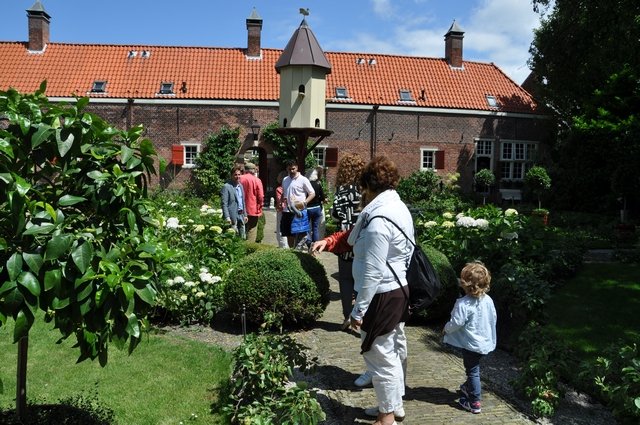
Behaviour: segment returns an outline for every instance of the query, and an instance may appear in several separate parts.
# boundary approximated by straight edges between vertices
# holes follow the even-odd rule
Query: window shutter
[[[184,147],[181,145],[172,145],[172,157],[171,162],[175,165],[184,165]]]
[[[445,160],[444,151],[435,151],[435,169],[444,169],[445,167]]]
[[[338,149],[336,148],[326,148],[325,151],[325,166],[328,167],[336,167],[338,162]]]

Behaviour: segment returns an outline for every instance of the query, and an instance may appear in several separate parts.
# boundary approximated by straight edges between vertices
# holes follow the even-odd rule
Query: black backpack
[[[441,283],[436,271],[421,247],[408,237],[404,231],[393,221],[383,216],[374,216],[369,221],[379,217],[388,221],[394,225],[414,246],[413,253],[409,263],[406,275],[408,283],[409,292],[408,296],[409,300],[409,310],[411,314],[417,313],[432,304],[439,295],[442,287]],[[400,285],[400,280],[391,265],[387,261],[387,265]]]

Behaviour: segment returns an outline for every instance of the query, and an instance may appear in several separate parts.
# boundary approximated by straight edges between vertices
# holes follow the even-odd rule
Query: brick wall
[[[406,176],[420,167],[420,148],[430,148],[444,151],[444,169],[438,170],[438,174],[460,173],[460,184],[464,191],[472,191],[472,178],[475,162],[473,158],[474,138],[484,138],[544,141],[548,128],[543,120],[465,115],[428,114],[411,112],[335,109],[328,109],[327,114],[327,128],[335,133],[321,141],[322,145],[338,148],[338,158],[347,153],[358,153],[367,161],[372,155],[372,151],[379,155],[387,155],[396,162],[402,175]],[[90,109],[120,128],[142,123],[146,129],[145,136],[153,142],[159,156],[170,162],[172,145],[188,141],[202,143],[210,132],[218,132],[222,126],[241,127],[242,151],[252,148],[253,142],[250,126],[254,119],[262,126],[277,120],[278,107],[262,108],[190,105],[186,106],[134,104],[130,106],[126,104],[111,105],[92,103]],[[190,170],[170,165],[162,183],[165,187],[181,187],[189,177]],[[266,170],[261,168],[261,175],[266,187],[273,186],[280,167],[271,158]],[[326,174],[331,187],[335,179],[335,168],[329,168]],[[271,147],[265,146],[261,139],[260,144],[262,155],[270,157]],[[496,146],[494,164],[497,164],[498,150]],[[156,186],[159,182],[156,177],[152,182]]]

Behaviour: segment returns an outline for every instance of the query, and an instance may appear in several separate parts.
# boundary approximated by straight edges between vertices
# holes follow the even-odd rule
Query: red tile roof
[[[262,59],[247,58],[241,48],[176,47],[141,45],[108,45],[49,43],[43,53],[28,52],[26,42],[0,42],[0,89],[5,90],[11,87],[24,92],[34,92],[43,80],[47,80],[47,95],[51,97],[88,96],[96,98],[175,99],[210,100],[279,101],[279,76],[276,72],[275,65],[283,50],[262,48]],[[326,97],[329,103],[369,104],[528,113],[539,113],[539,109],[531,95],[509,78],[494,64],[464,61],[462,69],[450,68],[444,59],[363,53],[325,52],[333,71],[327,75]],[[173,82],[175,95],[159,95],[161,82]],[[95,80],[107,81],[105,93],[90,93]],[[399,90],[410,90],[415,102],[400,102]],[[345,87],[348,92],[348,99],[336,99],[335,87]],[[491,108],[486,101],[486,95],[496,96],[500,108]],[[182,82],[186,82],[186,93],[180,90]],[[148,57],[143,57],[142,51],[150,52]],[[129,57],[131,52],[136,52],[135,57]],[[375,64],[370,64],[369,59],[375,59]]]

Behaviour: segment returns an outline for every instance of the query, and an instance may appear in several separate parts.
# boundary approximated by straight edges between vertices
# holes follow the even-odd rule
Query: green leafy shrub
[[[275,314],[267,314],[263,329],[257,334],[248,334],[241,345],[234,351],[235,365],[227,393],[228,402],[223,408],[231,424],[315,425],[326,418],[314,392],[308,391],[305,382],[292,382],[294,368],[305,374],[313,372],[317,366],[317,358],[309,358],[307,354],[308,348],[298,343],[289,335],[269,333],[266,329],[274,328]]]
[[[436,172],[431,170],[425,171],[416,171],[412,173],[407,177],[400,180],[397,187],[397,192],[405,203],[412,205],[420,201],[427,200],[431,198],[435,192],[439,191],[440,178]]]
[[[568,347],[560,341],[544,327],[535,322],[530,322],[518,339],[518,344],[514,352],[524,362],[522,372],[514,383],[515,388],[530,400],[533,413],[539,417],[549,417],[553,415],[562,397],[562,392],[559,385],[559,377],[565,375],[568,370],[566,360],[571,356]]]
[[[621,424],[636,424],[640,422],[640,354],[637,343],[629,345],[620,343],[611,346],[603,355],[598,357],[594,365],[585,365],[581,375],[592,379],[598,394],[612,411]]]
[[[224,225],[220,210],[204,203],[201,199],[163,192],[154,198],[155,212],[160,225],[155,237],[172,247],[172,264],[166,268],[159,283],[159,293],[153,316],[154,321],[185,324],[199,323],[208,324],[225,305],[223,290],[225,280],[232,265],[244,252],[244,243],[233,231],[223,230]]]
[[[264,244],[255,242],[251,242],[247,241],[245,243],[245,255],[249,255],[256,252],[266,250],[270,250],[279,249],[279,248],[273,245]]]
[[[329,283],[323,266],[312,256],[291,250],[276,249],[259,251],[242,259],[236,263],[230,277],[234,283],[226,285],[224,293],[228,308],[231,312],[239,314],[245,309],[247,321],[258,324],[267,312],[278,312],[284,324],[290,325],[294,324],[303,326],[311,323],[321,316],[329,302]]]
[[[50,103],[45,95],[46,83],[42,84],[36,93],[23,95],[12,89],[0,93],[0,115],[7,119],[0,132],[0,283],[0,327],[11,319],[15,321],[14,342],[26,338],[39,310],[46,312],[45,320],[53,323],[63,339],[75,336],[80,353],[79,361],[98,358],[102,365],[106,365],[108,343],[112,341],[133,351],[141,339],[147,315],[156,301],[156,284],[166,260],[167,246],[152,244],[155,224],[147,196],[147,186],[151,175],[157,173],[154,164],[156,155],[151,141],[142,137],[145,130],[140,126],[121,132],[99,117],[84,110],[89,102],[88,98],[78,99],[74,105]]]
[[[442,284],[442,290],[440,294],[428,308],[418,313],[416,318],[429,320],[429,321],[442,319],[448,316],[454,303],[459,293],[457,275],[453,269],[447,257],[439,251],[426,243],[421,243],[421,247],[434,267]]]
[[[494,274],[491,286],[491,295],[494,301],[498,317],[497,329],[498,333],[498,343],[505,348],[510,348],[513,343],[529,321],[533,319],[542,320],[545,314],[544,307],[550,296],[551,285],[546,281],[540,278],[536,268],[518,262],[514,262],[505,265]]]
[[[211,199],[218,196],[223,185],[228,179],[232,167],[235,161],[235,154],[239,149],[241,145],[239,138],[240,128],[229,128],[225,126],[217,133],[213,133],[208,136],[203,148],[197,157],[195,161],[196,168],[194,168],[187,186],[187,189],[196,196],[203,199]]]

